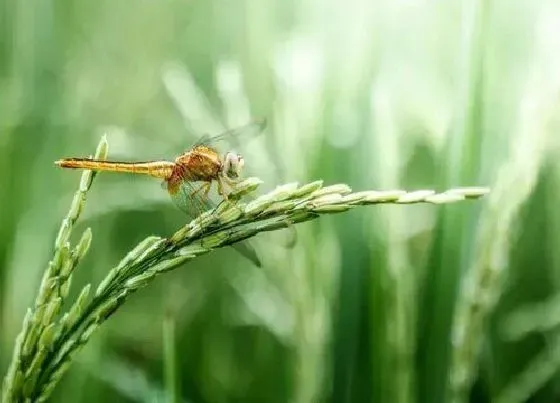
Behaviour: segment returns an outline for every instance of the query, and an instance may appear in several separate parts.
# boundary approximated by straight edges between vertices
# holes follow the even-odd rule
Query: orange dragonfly
[[[259,135],[266,128],[266,120],[260,120],[215,136],[204,135],[190,148],[173,161],[164,161],[129,162],[98,160],[87,158],[67,158],[56,161],[55,164],[63,168],[82,169],[149,175],[156,178],[163,179],[163,185],[167,190],[175,204],[182,210],[188,214],[201,213],[216,206],[208,197],[212,184],[216,181],[218,194],[225,200],[229,199],[227,188],[233,189],[240,179],[244,164],[244,160],[242,156],[231,151],[221,154],[216,147],[217,143],[221,141],[237,142],[243,138],[248,138]],[[260,266],[260,262],[251,246],[244,241],[245,245],[239,244],[238,250],[256,264]]]

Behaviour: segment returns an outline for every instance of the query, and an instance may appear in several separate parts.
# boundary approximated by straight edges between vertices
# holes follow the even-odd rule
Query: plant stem
[[[45,401],[68,368],[74,355],[89,339],[94,331],[118,309],[132,293],[149,284],[157,275],[171,270],[197,257],[215,249],[236,244],[263,232],[272,231],[317,218],[322,214],[339,213],[359,206],[378,204],[448,203],[479,198],[488,193],[488,189],[476,187],[452,189],[442,193],[429,190],[410,192],[400,190],[352,192],[347,185],[341,184],[323,187],[321,180],[300,186],[295,183],[286,184],[248,203],[241,202],[241,197],[254,191],[261,182],[256,178],[249,178],[238,185],[229,200],[202,214],[168,238],[149,237],[136,246],[101,282],[92,299],[88,300],[90,285],[85,286],[76,301],[60,319],[57,314],[61,303],[69,291],[63,280],[56,288],[57,292],[51,295],[45,285],[53,278],[53,263],[48,267],[37,301],[47,301],[27,313],[22,332],[17,339],[12,363],[5,379],[3,402]],[[65,280],[88,249],[91,234],[88,230],[72,252],[67,243],[74,222],[82,209],[86,191],[91,183],[92,173],[85,170],[82,183],[55,245],[55,264],[60,263]],[[164,325],[166,349],[166,377],[172,401],[177,400],[174,354],[173,326],[167,321]],[[106,155],[106,143],[102,143],[101,154]]]

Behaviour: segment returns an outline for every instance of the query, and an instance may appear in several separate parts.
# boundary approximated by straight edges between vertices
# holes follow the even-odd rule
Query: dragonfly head
[[[241,173],[244,166],[244,159],[241,155],[232,152],[228,152],[225,156],[224,160],[223,171],[225,175],[231,179],[235,179],[239,177]]]

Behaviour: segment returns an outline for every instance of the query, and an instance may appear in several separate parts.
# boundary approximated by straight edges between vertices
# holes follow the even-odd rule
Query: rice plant
[[[557,296],[560,290],[558,188],[560,61],[560,8],[556,0],[533,2],[336,0],[287,2],[279,0],[162,2],[144,0],[134,3],[84,1],[63,7],[52,2],[3,2],[0,8],[0,372],[8,375],[8,390],[46,396],[52,390],[49,401],[314,402],[388,401],[393,402],[548,402],[558,400]],[[265,135],[239,150],[246,158],[248,194],[192,221],[175,208],[155,182],[103,174],[85,194],[85,180],[76,192],[76,174],[58,171],[51,163],[61,157],[90,152],[104,133],[116,160],[164,159],[180,153],[198,137],[238,126],[264,116],[270,123]],[[264,263],[258,269],[227,244],[255,232],[251,239]],[[481,201],[433,204],[463,197],[488,187],[492,191]],[[311,195],[335,184],[346,184],[312,202]],[[136,259],[142,252],[163,264],[144,266]],[[246,224],[268,210],[274,221]],[[60,366],[55,353],[70,358],[71,366]],[[307,185],[315,189],[305,196],[292,196]],[[75,332],[65,329],[62,322],[76,320]],[[280,202],[268,198],[275,194],[289,197]],[[47,346],[69,341],[55,351]]]
[[[55,242],[55,251],[41,282],[34,308],[27,311],[22,330],[17,338],[12,361],[4,382],[3,401],[45,401],[69,367],[73,356],[87,343],[94,331],[118,309],[134,292],[150,283],[154,278],[214,249],[235,244],[259,233],[281,229],[291,225],[317,218],[322,214],[339,213],[360,205],[388,203],[408,204],[421,202],[439,204],[479,198],[489,191],[484,188],[456,188],[439,194],[434,191],[365,191],[352,193],[347,185],[322,186],[322,180],[299,186],[295,183],[284,185],[246,204],[235,202],[243,195],[254,191],[261,182],[254,177],[238,184],[226,200],[214,209],[206,212],[167,239],[153,236],[147,238],[129,252],[123,260],[105,276],[97,288],[93,298],[89,299],[91,284],[85,285],[67,312],[59,316],[62,304],[68,296],[73,272],[90,247],[92,236],[90,228],[85,231],[75,248],[71,248],[69,241],[72,229],[84,206],[86,194],[91,185],[94,172],[85,170],[69,211],[61,226]],[[107,140],[102,138],[94,158],[102,161],[107,155]]]

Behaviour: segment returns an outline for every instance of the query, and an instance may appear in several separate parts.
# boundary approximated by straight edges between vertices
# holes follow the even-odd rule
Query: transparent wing
[[[226,131],[220,134],[214,136],[204,135],[193,145],[193,147],[203,145],[210,146],[222,141],[229,142],[236,146],[240,144],[244,141],[247,141],[261,134],[266,127],[267,123],[265,119],[262,119],[234,129]]]
[[[176,206],[190,217],[194,218],[207,211],[212,210],[218,205],[205,196],[204,191],[200,188],[205,184],[200,182],[191,182],[184,180],[181,184],[178,191],[174,193],[169,192],[172,199]],[[262,265],[254,247],[249,241],[244,241],[232,245],[233,248],[243,256],[259,267]],[[167,187],[166,181],[163,186]]]
[[[192,218],[194,218],[208,210],[215,208],[216,204],[212,202],[206,197],[204,197],[204,192],[200,189],[205,184],[201,182],[192,182],[185,180],[183,180],[178,190],[174,193],[170,192],[169,193],[173,201],[178,208]],[[167,184],[165,181],[163,185],[167,190]]]

